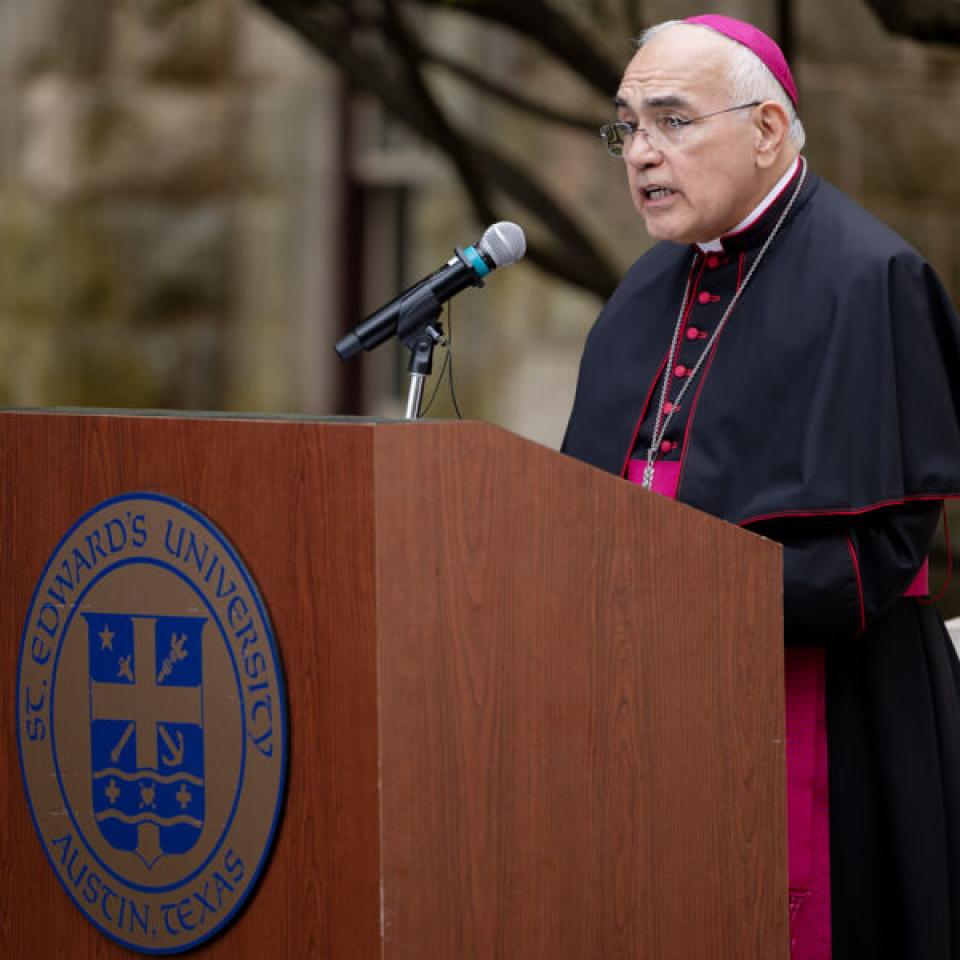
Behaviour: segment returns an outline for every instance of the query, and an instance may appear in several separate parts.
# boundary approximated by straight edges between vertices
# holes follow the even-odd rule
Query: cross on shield
[[[149,869],[164,855],[185,853],[193,847],[203,830],[205,807],[202,638],[206,618],[84,612],[89,652],[90,712],[93,812],[102,837],[115,849],[135,852]]]

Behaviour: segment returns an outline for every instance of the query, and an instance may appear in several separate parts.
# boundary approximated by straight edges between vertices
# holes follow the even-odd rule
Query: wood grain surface
[[[214,958],[597,958],[786,960],[787,944],[782,662],[778,547],[487,425],[442,423],[396,424],[0,412],[0,718],[0,957],[116,958],[135,955],[102,936],[69,900],[44,856],[30,817],[19,770],[15,712],[17,659],[28,602],[44,564],[75,519],[105,498],[132,491],[162,492],[202,512],[231,540],[260,588],[280,647],[289,701],[290,763],[285,809],[270,861],[249,903],[224,933],[190,954]]]
[[[82,959],[136,956],[99,933],[69,900],[44,855],[30,817],[19,770],[15,725],[16,667],[21,633],[30,597],[45,562],[72,523],[95,504],[122,492],[153,490],[179,499],[201,511],[231,540],[260,589],[268,609],[283,662],[289,701],[290,741],[286,805],[270,860],[255,892],[235,923],[191,955],[227,958],[375,957],[379,939],[375,628],[373,582],[374,533],[371,484],[373,428],[263,421],[25,414],[0,414],[0,474],[4,487],[0,513],[0,654],[2,658],[0,763],[4,774],[0,786],[0,957]]]
[[[787,956],[782,670],[779,547],[489,427],[463,432],[456,424],[384,427],[376,436],[378,540],[398,547],[379,554],[383,880],[385,895],[385,958],[694,958],[769,959]],[[417,537],[408,534],[411,514],[417,517]]]

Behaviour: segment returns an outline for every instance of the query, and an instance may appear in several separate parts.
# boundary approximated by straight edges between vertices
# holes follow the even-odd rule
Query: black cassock
[[[677,499],[783,543],[786,644],[825,650],[833,955],[835,959],[960,960],[960,664],[937,612],[919,599],[903,596],[931,546],[943,499],[960,495],[960,324],[934,270],[901,238],[812,173],[672,418],[658,459],[681,462]],[[615,474],[626,475],[629,459],[646,457],[664,375],[668,376],[668,400],[677,395],[793,193],[799,172],[753,227],[723,239],[723,250],[705,253],[698,248],[661,242],[634,264],[599,316],[586,345],[563,452]],[[691,292],[671,370],[664,370],[686,284]]]

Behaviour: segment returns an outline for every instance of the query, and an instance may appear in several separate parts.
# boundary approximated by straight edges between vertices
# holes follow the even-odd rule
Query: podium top
[[[143,418],[214,419],[316,423],[351,423],[374,424],[411,422],[401,417],[388,417],[302,414],[278,412],[125,408],[91,407],[0,407],[0,414],[91,416]],[[424,419],[424,422],[443,422]]]

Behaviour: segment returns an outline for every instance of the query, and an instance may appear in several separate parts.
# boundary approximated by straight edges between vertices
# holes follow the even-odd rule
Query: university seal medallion
[[[49,862],[69,895],[92,923],[125,946],[147,953],[172,953],[190,949],[223,929],[249,895],[265,863],[278,820],[284,786],[287,751],[285,695],[278,654],[265,607],[253,580],[226,537],[193,508],[162,495],[134,492],[104,501],[78,520],[56,547],[37,583],[24,626],[19,660],[17,706],[21,769],[35,825]]]

